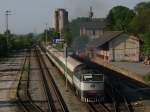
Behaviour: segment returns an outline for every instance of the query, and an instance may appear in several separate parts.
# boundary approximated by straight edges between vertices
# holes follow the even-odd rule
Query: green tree
[[[132,32],[133,32],[137,35],[139,35],[139,36],[143,42],[142,49],[141,49],[143,54],[148,55],[150,55],[150,2],[142,2],[138,4],[135,7],[134,11],[136,12],[136,15],[133,19],[130,24],[130,28]]]
[[[34,42],[34,38],[33,40],[34,35],[31,33],[25,35],[21,35],[9,34],[9,36],[4,33],[5,34],[0,34],[0,57],[3,57],[9,55],[7,54],[13,50],[18,50],[27,48],[31,48]]]
[[[141,33],[150,32],[150,2],[142,2],[138,4],[137,4],[134,9],[134,10],[136,13],[136,15],[133,19],[130,24],[131,29],[136,33]]]
[[[34,35],[31,33],[24,35],[14,35],[13,38],[12,36],[10,40],[11,42],[12,47],[10,48],[13,50],[18,50],[28,48],[28,49],[31,48],[34,43],[35,39],[34,40]]]
[[[115,6],[117,7],[113,7],[110,11],[107,17],[107,19],[110,24],[111,29],[114,30],[122,30],[126,32],[128,31],[129,25],[129,24],[135,15],[134,11],[129,9],[129,8],[122,6]]]
[[[75,51],[79,49],[84,49],[89,41],[89,38],[86,36],[81,36],[83,37],[80,36],[75,38],[74,39],[72,46],[74,50]]]
[[[142,47],[142,50],[143,54],[148,55],[150,55],[150,32],[148,32],[140,35],[144,43]]]
[[[53,29],[51,29],[47,30],[48,31],[44,30],[44,32],[38,35],[37,38],[41,39],[39,40],[45,42],[46,38],[46,33],[47,31],[47,38],[48,42],[52,42],[54,38],[59,37],[59,33],[57,32]]]
[[[133,32],[134,30],[135,33],[139,33],[150,32],[150,14],[149,16],[150,12],[150,8],[148,9],[146,9],[141,12],[143,13],[140,13],[136,16],[134,17],[130,24],[130,26]]]
[[[140,14],[147,9],[149,9],[150,7],[150,2],[142,2],[138,4],[137,4],[134,9],[134,10],[138,16],[139,13]]]
[[[80,27],[82,23],[89,21],[89,18],[85,17],[79,17],[77,18],[72,20],[69,25],[71,31],[73,36],[75,37],[80,36]]]
[[[7,56],[8,51],[7,53],[8,50],[7,43],[7,41],[5,35],[1,35],[0,33],[0,57]]]
[[[52,42],[54,38],[59,37],[59,33],[57,32],[53,29],[49,29],[48,32],[48,40]]]
[[[68,46],[71,47],[73,38],[72,34],[69,28],[65,28],[64,33],[64,39],[67,43]]]

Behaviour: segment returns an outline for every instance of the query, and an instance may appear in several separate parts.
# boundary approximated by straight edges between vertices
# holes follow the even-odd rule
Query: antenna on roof
[[[92,20],[94,14],[92,10],[92,6],[90,6],[89,18]]]

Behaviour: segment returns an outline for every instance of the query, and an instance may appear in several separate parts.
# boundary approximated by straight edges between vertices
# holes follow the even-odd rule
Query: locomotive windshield
[[[103,81],[104,79],[104,75],[100,74],[84,74],[83,77],[83,81]]]

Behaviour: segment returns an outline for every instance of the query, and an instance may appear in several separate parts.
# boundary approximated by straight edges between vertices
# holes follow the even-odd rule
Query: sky
[[[89,8],[91,6],[93,7],[94,17],[99,17],[103,18],[106,17],[110,9],[115,6],[120,5],[130,7],[128,8],[133,9],[136,4],[143,1],[150,1],[150,0],[0,0],[0,32],[4,32],[5,28],[6,30],[5,12],[6,10],[10,10],[12,11],[10,16],[9,17],[9,29],[10,29],[12,33],[19,34],[23,34],[31,32],[38,33],[43,32],[43,31],[46,27],[47,22],[50,28],[52,24],[52,20],[54,13],[54,11],[58,8],[62,8],[66,9],[69,13],[69,20],[71,20],[75,18],[83,16],[86,17],[88,16]]]

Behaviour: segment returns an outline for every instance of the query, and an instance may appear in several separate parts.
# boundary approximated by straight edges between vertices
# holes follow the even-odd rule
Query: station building
[[[138,37],[119,31],[106,31],[102,34],[104,35],[99,36],[99,38],[94,39],[88,43],[86,50],[86,55],[91,59],[95,59],[103,61],[108,61],[106,62],[113,61],[130,61],[137,62],[139,61],[140,51],[140,39]]]
[[[86,36],[90,37],[91,41],[93,39],[99,38],[99,36],[103,35],[104,31],[106,27],[106,23],[107,24],[105,20],[106,19],[100,18],[94,18],[92,19],[87,22],[82,23],[80,27],[80,36],[83,37],[81,36]]]
[[[107,27],[109,24],[106,19],[102,18],[93,18],[93,14],[92,7],[90,9],[89,17],[89,21],[87,21],[81,24],[80,29],[80,36],[85,38],[87,36],[89,39],[89,43],[88,43],[86,48],[84,49],[79,49],[76,54],[83,58],[94,59],[97,61],[104,61],[108,62],[113,61],[129,61],[138,62],[140,59],[140,42],[141,42],[139,38],[133,35],[120,31],[109,31],[108,32]]]

